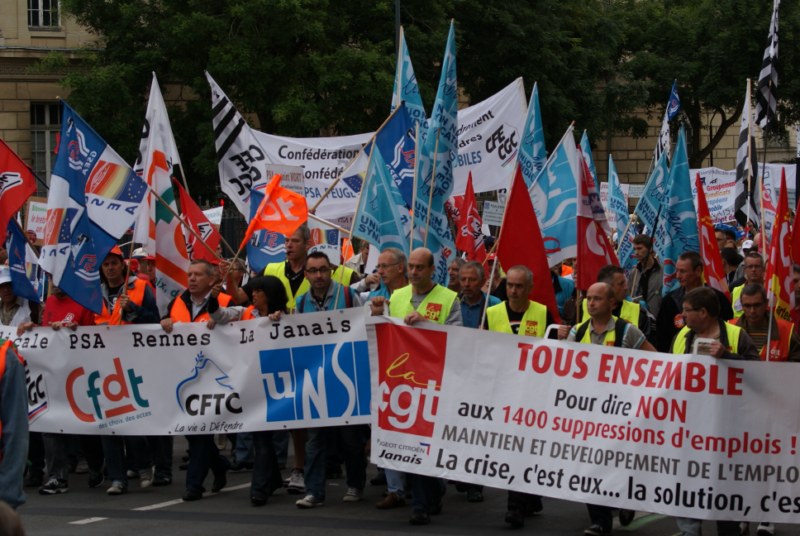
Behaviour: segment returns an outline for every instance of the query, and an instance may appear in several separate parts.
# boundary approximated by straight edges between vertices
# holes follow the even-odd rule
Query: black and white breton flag
[[[765,49],[758,81],[758,88],[756,98],[756,122],[762,129],[766,129],[776,116],[777,106],[777,100],[776,91],[778,83],[777,63],[778,55],[778,16],[780,0],[774,0],[772,16],[769,30],[768,43]]]
[[[264,180],[264,167],[269,160],[250,127],[231,101],[207,71],[206,77],[211,89],[212,105],[212,121],[221,187],[222,191],[232,200],[238,210],[249,220],[250,216],[251,187],[258,182]]]
[[[760,204],[760,189],[757,184],[758,180],[755,140],[751,130],[751,102],[750,81],[748,78],[745,101],[742,113],[736,162],[735,205],[735,218],[740,225],[746,226],[748,220],[752,220],[760,228],[759,208]]]

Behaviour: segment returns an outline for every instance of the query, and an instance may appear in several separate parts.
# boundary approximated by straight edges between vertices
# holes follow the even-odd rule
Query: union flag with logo
[[[0,243],[5,243],[6,231],[9,221],[31,195],[36,192],[36,183],[34,175],[30,169],[4,141],[0,140]]]

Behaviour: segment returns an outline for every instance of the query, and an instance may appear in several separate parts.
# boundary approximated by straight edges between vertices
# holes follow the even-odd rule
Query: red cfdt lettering
[[[76,389],[80,389],[79,380],[86,375],[83,366],[74,370],[67,376],[66,393],[71,409],[78,419],[85,422],[94,422],[98,419],[105,419],[115,417],[136,411],[136,407],[132,402],[143,408],[149,407],[149,401],[143,398],[139,390],[139,386],[143,380],[141,376],[136,375],[133,368],[123,371],[120,358],[116,356],[113,360],[114,366],[114,372],[102,379],[99,371],[92,371],[86,379],[86,394],[92,401],[93,413],[87,413],[80,408],[75,399]],[[114,405],[104,410],[104,405]]]

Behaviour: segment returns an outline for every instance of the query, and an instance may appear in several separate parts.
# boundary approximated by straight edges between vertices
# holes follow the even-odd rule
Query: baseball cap
[[[2,265],[4,266],[0,266],[0,285],[8,283],[12,283],[11,282],[10,270],[8,266]]]

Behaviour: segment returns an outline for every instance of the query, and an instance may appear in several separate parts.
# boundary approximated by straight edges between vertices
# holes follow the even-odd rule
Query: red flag
[[[459,232],[456,238],[456,244],[457,248],[467,253],[467,259],[471,261],[484,262],[486,254],[482,231],[481,232],[482,222],[481,217],[478,210],[473,187],[472,174],[469,172],[467,185],[460,214],[460,219],[458,225]]]
[[[208,219],[199,207],[177,181],[173,181],[173,186],[178,189],[182,214],[184,219],[209,247],[208,248],[199,243],[195,234],[187,231],[185,234],[187,245],[187,252],[192,260],[205,260],[212,263],[217,263],[219,259],[208,250],[216,251],[221,241],[221,236],[215,227],[210,223]]]
[[[281,175],[275,174],[265,188],[264,197],[255,215],[251,220],[240,247],[242,249],[255,231],[262,229],[280,233],[288,236],[294,233],[308,218],[308,209],[305,197],[280,186]]]
[[[546,306],[555,322],[561,322],[551,278],[549,265],[542,238],[541,232],[535,212],[519,166],[518,165],[510,194],[508,198],[503,223],[498,240],[497,255],[502,265],[506,270],[516,265],[524,265],[532,271],[534,284],[529,298]]]
[[[597,274],[602,267],[611,264],[619,266],[619,262],[616,256],[613,245],[595,216],[592,205],[600,202],[591,173],[584,158],[580,157],[579,165],[581,174],[580,181],[580,195],[577,219],[578,268],[577,273],[576,288],[583,291],[588,290],[589,286],[597,281]],[[599,213],[597,218],[602,217]]]
[[[22,206],[28,198],[36,192],[36,180],[31,170],[14,152],[4,141],[0,140],[0,245],[4,245],[9,221]]]
[[[792,291],[792,275],[790,253],[791,243],[787,192],[786,188],[785,169],[782,173],[781,185],[770,247],[770,253],[765,276],[767,294],[770,308],[774,310],[775,316],[791,322],[790,302]]]
[[[703,185],[699,173],[697,173],[695,183],[697,191],[698,219],[698,230],[700,245],[700,252],[704,265],[703,275],[708,285],[712,288],[720,291],[729,297],[729,290],[726,275],[724,271],[719,247],[715,237],[715,230],[707,203]]]

